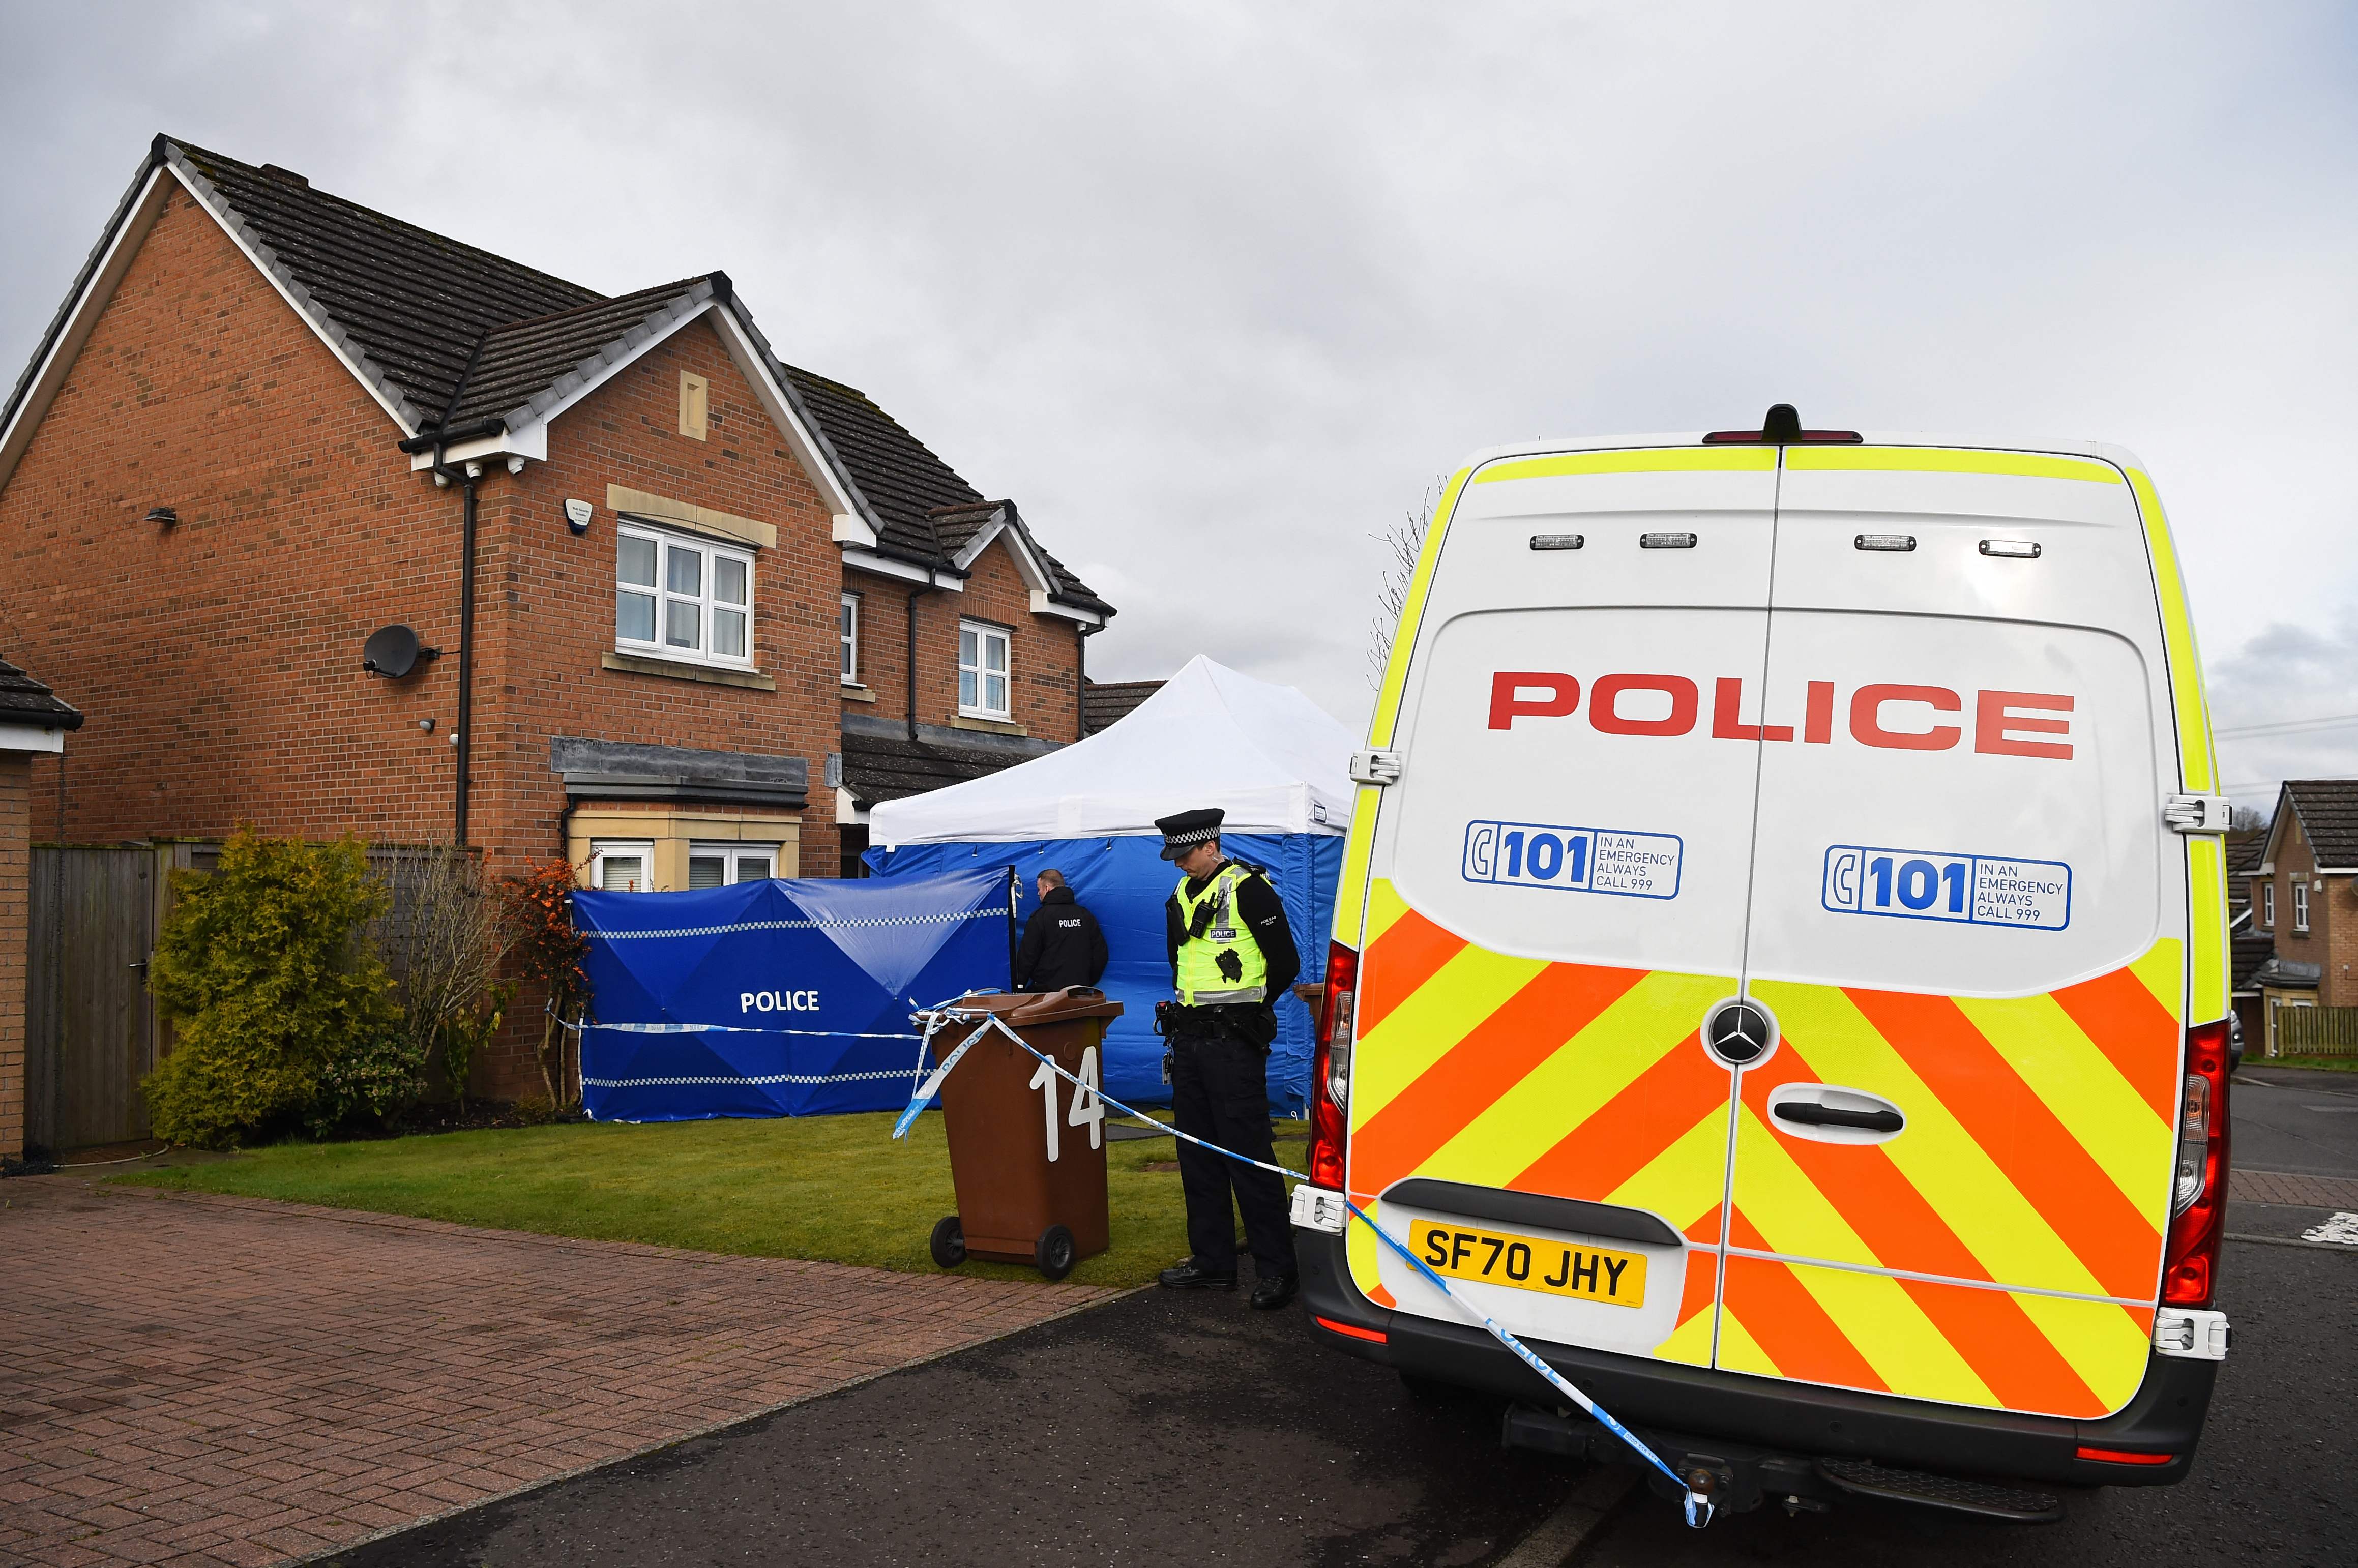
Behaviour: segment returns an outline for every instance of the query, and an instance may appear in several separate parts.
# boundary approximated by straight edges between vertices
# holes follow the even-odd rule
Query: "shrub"
[[[261,838],[243,828],[225,846],[213,873],[174,872],[175,905],[152,959],[149,981],[162,1014],[178,1028],[177,1047],[142,1083],[157,1135],[176,1142],[218,1147],[298,1119],[319,1131],[362,1108],[378,1113],[413,1095],[424,1064],[402,1040],[387,973],[366,937],[365,924],[384,911],[387,900],[355,839],[322,844]]]
[[[394,991],[410,1048],[421,1063],[438,1059],[442,1077],[463,1109],[472,1058],[497,1033],[512,988],[493,983],[514,935],[506,904],[486,882],[480,858],[464,849],[438,847],[397,855],[390,871],[390,909],[374,928],[395,981]]]
[[[510,949],[519,982],[543,990],[545,1008],[536,1058],[552,1108],[565,1105],[569,1098],[560,1092],[565,1023],[569,1013],[576,1028],[588,1001],[589,985],[582,965],[588,946],[572,921],[570,895],[576,885],[575,869],[562,860],[534,867],[523,876],[507,878],[501,885],[512,945]]]

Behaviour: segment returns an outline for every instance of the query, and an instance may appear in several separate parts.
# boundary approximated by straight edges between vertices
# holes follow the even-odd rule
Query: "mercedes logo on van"
[[[1724,1065],[1735,1069],[1756,1065],[1772,1052],[1779,1037],[1774,1018],[1757,1001],[1732,997],[1715,1005],[1705,1016],[1700,1033],[1708,1054]]]

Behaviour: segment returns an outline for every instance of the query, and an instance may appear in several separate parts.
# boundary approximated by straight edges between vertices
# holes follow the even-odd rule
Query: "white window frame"
[[[1004,722],[1011,719],[1012,672],[1012,634],[1010,629],[989,622],[961,619],[959,625],[959,715]],[[1006,701],[999,708],[989,708],[982,700],[987,694],[989,679],[995,676],[1001,682]],[[1002,649],[1001,667],[995,671],[990,669],[986,649],[995,640]],[[964,643],[970,633],[976,637],[976,658],[971,665],[967,660]],[[973,676],[977,700],[973,705],[964,700],[968,676]]]
[[[2294,879],[2291,885],[2293,908],[2293,932],[2297,935],[2306,935],[2309,932],[2309,887],[2306,877]]]
[[[625,519],[617,524],[614,647],[620,653],[723,668],[753,668],[755,568],[752,552]],[[651,588],[622,581],[620,557],[624,537],[652,542],[656,554],[655,584]],[[622,635],[619,596],[625,592],[653,596],[654,602],[654,638],[649,642]],[[683,649],[665,639],[673,603],[697,605],[698,647]],[[722,613],[742,613],[745,622],[742,656],[712,652],[715,623]],[[670,558],[675,553],[693,553],[701,558],[698,569],[699,592],[692,597],[668,588]],[[717,562],[725,560],[741,565],[745,575],[745,600],[741,606],[717,600]]]
[[[2276,888],[2272,878],[2261,883],[2262,902],[2262,918],[2260,924],[2263,929],[2274,931],[2276,922]]]
[[[840,683],[847,686],[860,686],[859,644],[860,595],[849,591],[841,593],[838,630]]]
[[[591,890],[605,891],[605,864],[609,858],[636,857],[640,860],[642,886],[636,890],[611,890],[646,892],[654,891],[654,842],[647,840],[592,840],[588,885]]]
[[[776,876],[781,846],[777,843],[752,841],[710,841],[692,840],[687,848],[690,863],[690,885],[693,889],[693,861],[698,859],[720,858],[724,862],[723,885],[736,885],[747,880],[768,880]],[[766,859],[767,868],[759,878],[744,878],[740,861],[758,855]]]

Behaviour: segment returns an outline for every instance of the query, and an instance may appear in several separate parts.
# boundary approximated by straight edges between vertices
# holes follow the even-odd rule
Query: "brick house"
[[[1011,501],[989,501],[857,389],[783,362],[722,272],[609,297],[314,189],[303,177],[158,137],[0,415],[0,644],[103,720],[76,740],[63,829],[73,842],[222,838],[242,821],[270,833],[476,845],[499,872],[563,855],[602,886],[673,889],[761,875],[831,876],[862,846],[880,751],[968,778],[1078,737],[1087,640],[1114,611],[1039,544]],[[488,1059],[486,1088],[515,1087],[532,1072],[520,1049]],[[413,632],[416,657],[396,647],[364,670],[363,643],[386,627]],[[31,786],[54,789],[56,763],[36,758]]]
[[[19,1161],[25,1156],[27,1120],[28,1014],[31,833],[34,806],[32,758],[62,752],[65,734],[81,727],[84,716],[53,696],[50,688],[11,663],[0,659],[0,1165]]]
[[[2247,1040],[2254,1054],[2273,1054],[2277,1011],[2297,1006],[2358,1007],[2358,780],[2286,781],[2256,861],[2245,874],[2249,920],[2236,924],[2238,990],[2251,992],[2255,1016],[2245,1020]],[[2265,938],[2269,947],[2245,978],[2242,959],[2256,955],[2256,939]]]

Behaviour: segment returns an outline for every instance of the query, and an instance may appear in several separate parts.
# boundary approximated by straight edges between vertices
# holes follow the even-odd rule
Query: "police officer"
[[[1018,991],[1055,991],[1069,986],[1096,987],[1109,963],[1109,951],[1098,920],[1087,907],[1078,903],[1064,875],[1054,868],[1039,871],[1035,884],[1042,903],[1028,919],[1014,967],[1014,989]]]
[[[1162,857],[1174,861],[1184,876],[1166,904],[1166,938],[1178,1004],[1161,1007],[1173,1056],[1174,1110],[1179,1130],[1262,1162],[1273,1162],[1265,1060],[1277,1031],[1273,1003],[1295,978],[1301,965],[1281,900],[1260,869],[1228,860],[1217,837],[1225,812],[1209,807],[1156,820],[1165,840]],[[1271,1173],[1245,1166],[1182,1141],[1177,1150],[1192,1256],[1159,1275],[1162,1286],[1176,1289],[1233,1289],[1237,1282],[1236,1214],[1240,1213],[1258,1278],[1249,1303],[1260,1310],[1283,1307],[1297,1292],[1297,1273],[1282,1180]]]

